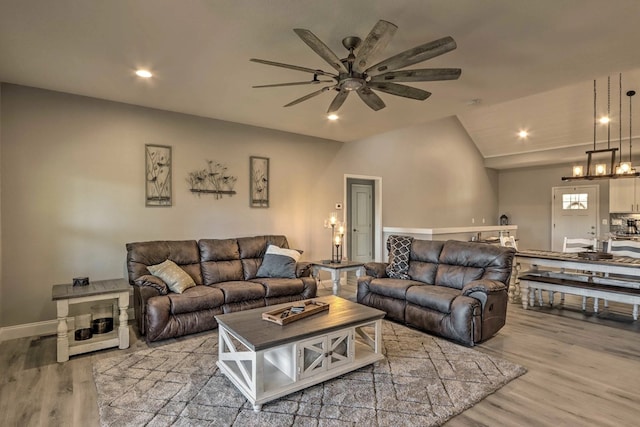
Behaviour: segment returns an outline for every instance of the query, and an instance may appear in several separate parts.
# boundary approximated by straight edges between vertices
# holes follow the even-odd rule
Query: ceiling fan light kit
[[[610,110],[610,76],[607,80],[608,86],[607,115],[598,121],[596,109],[596,80],[594,80],[594,87],[593,106],[594,110],[593,121],[593,150],[586,151],[587,156],[586,175],[585,168],[581,165],[574,165],[572,171],[572,176],[568,176],[562,177],[562,181],[605,179],[632,178],[640,177],[640,173],[632,165],[632,98],[636,92],[632,90],[627,91],[626,94],[629,98],[629,157],[628,161],[622,161],[622,74],[619,74],[619,148],[611,147],[610,130],[611,119]],[[596,149],[596,129],[598,122],[607,125],[607,148],[600,149]],[[609,167],[606,163],[599,163],[595,164],[592,172],[593,154],[598,155],[610,155]],[[616,155],[619,155],[617,165],[616,162]]]
[[[338,91],[326,112],[333,115],[344,103],[350,92],[355,92],[368,107],[375,111],[385,108],[385,102],[373,91],[378,91],[393,95],[416,100],[426,100],[432,93],[414,87],[400,84],[397,82],[416,82],[454,80],[461,76],[461,68],[417,69],[400,70],[409,66],[425,61],[453,50],[457,47],[452,37],[446,37],[417,46],[370,66],[370,60],[385,48],[397,30],[397,26],[387,21],[379,20],[364,40],[356,36],[350,36],[343,39],[341,44],[350,52],[346,58],[340,59],[332,50],[310,31],[305,29],[294,29],[295,33],[317,54],[336,71],[330,72],[277,62],[253,58],[250,61],[313,74],[313,79],[309,81],[271,84],[252,86],[258,88],[327,83],[331,84],[286,104],[285,107],[293,106],[330,90]],[[334,80],[318,80],[318,75]]]

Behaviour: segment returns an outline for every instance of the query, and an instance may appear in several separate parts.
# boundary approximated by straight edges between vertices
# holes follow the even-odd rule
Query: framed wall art
[[[145,169],[146,173],[145,184],[145,196],[146,206],[151,207],[159,206],[163,207],[172,205],[172,150],[171,146],[151,145],[147,144],[145,147]]]
[[[252,156],[250,158],[250,206],[257,208],[269,208],[269,158]]]

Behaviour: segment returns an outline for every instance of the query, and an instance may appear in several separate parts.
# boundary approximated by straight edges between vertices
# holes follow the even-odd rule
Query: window
[[[563,210],[574,210],[578,209],[582,210],[586,210],[588,206],[588,193],[583,193],[581,194],[563,194]]]

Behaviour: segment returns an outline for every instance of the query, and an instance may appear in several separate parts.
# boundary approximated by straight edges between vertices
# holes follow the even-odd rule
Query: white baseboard
[[[17,339],[27,337],[53,335],[57,335],[57,330],[58,320],[50,320],[11,326],[0,328],[0,342],[13,339]],[[67,318],[67,323],[70,331],[74,329],[75,319],[72,317]],[[129,320],[133,320],[135,316],[133,308],[129,307],[127,311]]]

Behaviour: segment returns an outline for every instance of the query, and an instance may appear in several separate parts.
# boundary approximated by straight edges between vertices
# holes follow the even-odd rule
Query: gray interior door
[[[356,180],[348,181],[350,199],[347,226],[348,226],[350,241],[350,259],[359,262],[367,262],[373,260],[373,220],[374,216],[373,191],[374,182],[365,180]]]

